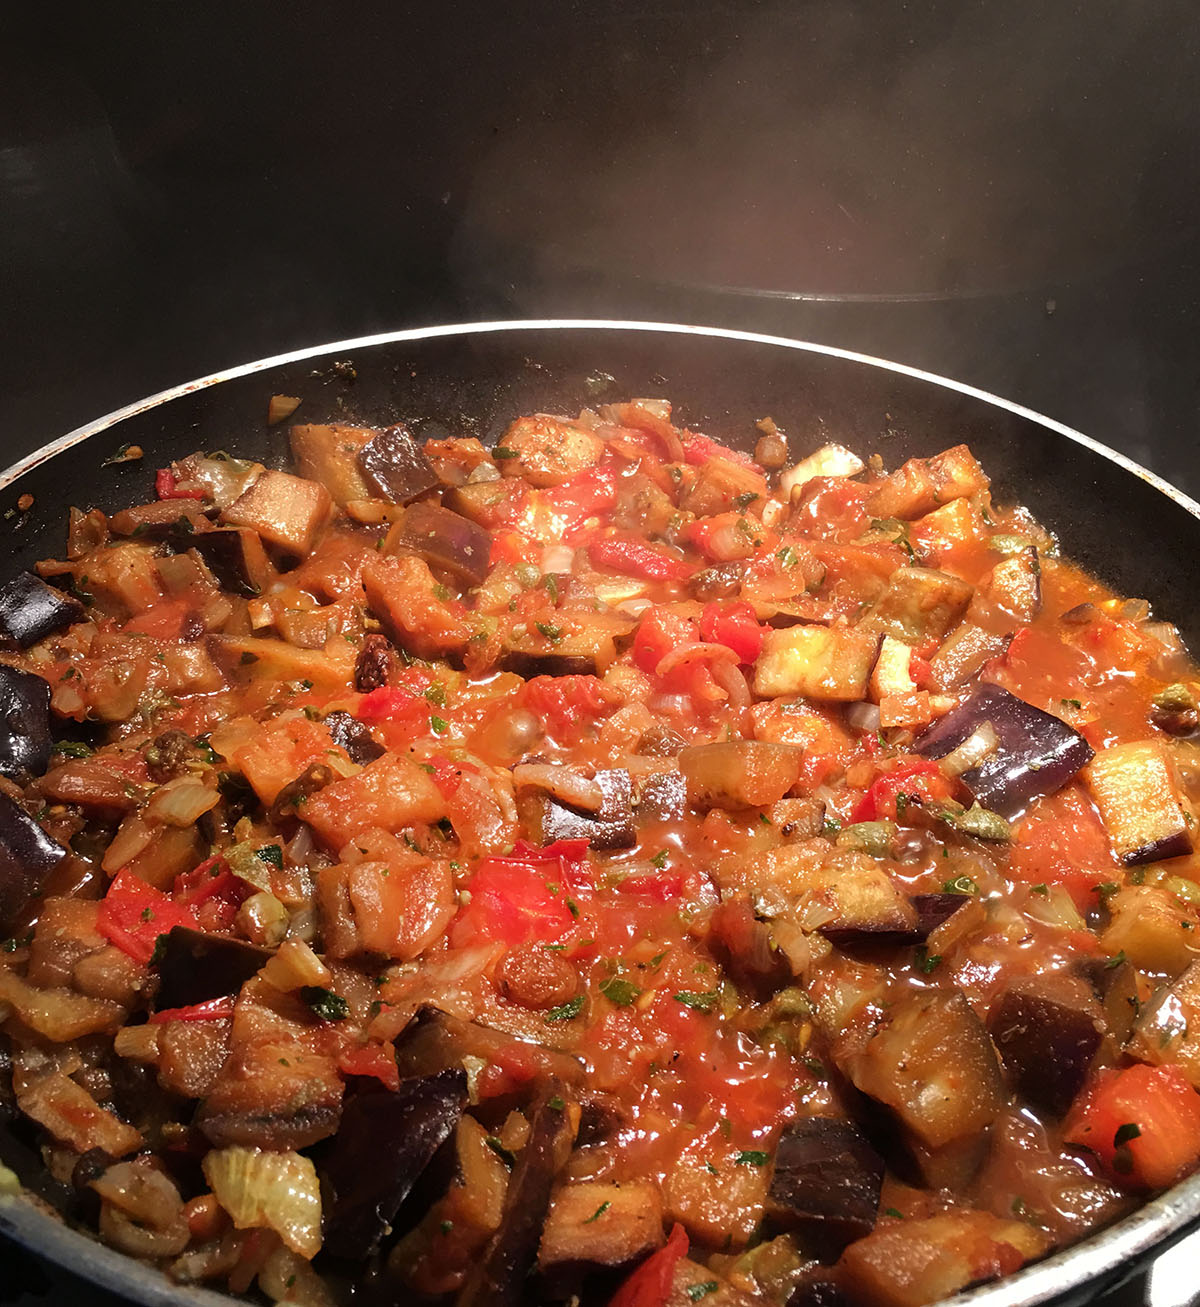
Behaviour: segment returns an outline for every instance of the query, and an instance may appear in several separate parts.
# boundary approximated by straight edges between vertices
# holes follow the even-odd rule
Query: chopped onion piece
[[[215,1196],[238,1229],[267,1228],[275,1231],[290,1250],[310,1260],[319,1251],[321,1244],[321,1201],[314,1163],[294,1152],[273,1153],[254,1148],[233,1146],[210,1151],[203,1160],[202,1168]]]
[[[512,776],[514,785],[518,788],[541,788],[563,803],[591,812],[599,812],[604,802],[603,790],[596,781],[566,767],[550,764],[526,763],[513,767]]]
[[[998,748],[998,739],[995,729],[990,721],[983,721],[960,745],[939,760],[941,767],[948,775],[956,777],[978,765]]]
[[[877,732],[881,726],[881,710],[877,704],[863,701],[849,704],[845,711],[846,722],[852,729],[869,734]]]

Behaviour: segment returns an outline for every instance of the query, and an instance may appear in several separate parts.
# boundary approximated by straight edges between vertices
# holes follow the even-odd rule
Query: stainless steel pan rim
[[[0,472],[0,490],[8,487],[23,474],[120,422],[202,389],[279,366],[391,344],[448,337],[543,331],[622,331],[705,337],[765,345],[837,358],[896,373],[973,398],[1037,424],[1091,450],[1144,481],[1200,520],[1200,504],[1133,460],[1082,433],[1020,405],[961,382],[906,365],[839,348],[760,333],[683,324],[615,320],[533,319],[464,323],[375,334],[285,353],[208,375],[139,400],[60,437]],[[995,1283],[979,1286],[944,1300],[959,1307],[1034,1307],[1092,1283],[1100,1286],[1120,1279],[1128,1267],[1154,1248],[1166,1248],[1200,1219],[1200,1177],[1198,1173],[1099,1233]],[[99,1285],[152,1307],[227,1307],[234,1300],[213,1290],[173,1284],[157,1269],[126,1256],[65,1225],[57,1216],[19,1195],[0,1193],[0,1233]]]

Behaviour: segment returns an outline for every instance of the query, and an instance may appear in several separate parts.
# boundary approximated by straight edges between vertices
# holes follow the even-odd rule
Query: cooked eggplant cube
[[[334,744],[344,749],[352,762],[364,766],[382,756],[387,751],[372,735],[366,724],[345,711],[338,710],[327,714],[324,720]]]
[[[0,790],[0,929],[7,929],[12,921],[42,888],[51,873],[67,855],[66,850],[50,837],[34,819],[5,793]]]
[[[551,1082],[548,1093],[534,1112],[528,1139],[518,1156],[506,1190],[500,1224],[480,1259],[475,1263],[458,1298],[456,1307],[517,1307],[527,1301],[526,1279],[535,1262],[554,1184],[571,1148],[575,1134],[562,1097],[562,1087]]]
[[[639,784],[636,806],[636,816],[640,822],[676,820],[682,816],[686,805],[687,794],[685,778],[678,772],[660,772],[643,778]]]
[[[866,1235],[875,1227],[885,1163],[856,1125],[849,1121],[812,1116],[798,1121],[785,1130],[776,1147],[774,1169],[769,1189],[768,1211],[775,1225],[805,1230],[805,1246],[813,1249],[823,1261],[835,1261],[847,1244]]]
[[[43,775],[49,765],[52,745],[50,722],[50,686],[41,676],[0,663],[0,774],[14,778]]]
[[[968,620],[986,625],[1003,627],[1008,630],[1032,622],[1041,609],[1041,571],[1037,548],[1031,545],[997,564],[979,588],[967,612]]]
[[[52,633],[84,619],[85,611],[81,602],[49,585],[33,573],[23,571],[0,588],[0,635],[5,636],[22,648],[27,648]]]
[[[871,696],[877,702],[888,696],[899,696],[913,694],[918,689],[909,672],[913,651],[911,646],[889,635],[885,635],[870,680]]]
[[[358,465],[366,481],[378,495],[396,504],[406,504],[438,486],[439,479],[432,465],[404,423],[398,423],[385,429],[371,439],[358,453]]]
[[[489,532],[460,514],[434,504],[419,502],[411,506],[389,534],[385,543],[385,552],[414,554],[423,559],[431,568],[448,573],[469,586],[478,586],[486,579],[489,569],[491,541]]]
[[[362,1262],[376,1250],[406,1198],[439,1149],[455,1129],[467,1100],[466,1074],[461,1068],[452,1068],[430,1076],[406,1080],[393,1092],[366,1091],[350,1096],[344,1105],[337,1133],[319,1169],[327,1203],[323,1248],[333,1256]]]
[[[598,812],[591,813],[578,810],[541,791],[525,792],[519,800],[519,809],[523,821],[538,844],[547,844],[555,841],[585,838],[596,849],[615,849],[632,847],[636,842],[633,814],[632,786],[628,771],[621,768],[597,771],[593,778],[603,793],[603,803]]]
[[[855,627],[794,626],[767,632],[755,668],[754,691],[761,696],[799,695],[818,700],[851,702],[866,699],[870,675],[878,654],[880,639],[878,632]]]
[[[177,925],[166,934],[160,958],[157,964],[160,981],[155,1003],[160,1010],[189,1006],[238,993],[243,983],[256,974],[273,955],[271,951],[231,937],[210,934]]]
[[[609,613],[593,613],[573,620],[570,626],[564,620],[552,650],[544,650],[545,637],[527,624],[514,627],[505,640],[500,660],[501,669],[515,672],[529,679],[538,675],[603,675],[617,655],[616,642],[631,634],[637,624],[632,619]]]
[[[995,635],[969,621],[964,621],[949,634],[930,661],[932,685],[939,690],[957,689],[971,681],[989,660],[1005,653],[1010,637]]]
[[[1058,718],[1031,705],[995,685],[984,685],[917,739],[913,749],[928,758],[940,758],[951,752],[985,723],[990,723],[997,737],[997,748],[978,766],[963,773],[961,780],[974,800],[984,808],[1006,817],[1016,816],[1034,800],[1059,790],[1093,758],[1093,751],[1080,734]]]
[[[912,943],[924,942],[933,931],[972,899],[968,895],[941,892],[913,895],[910,901],[916,913],[917,921]]]
[[[987,1129],[1005,1106],[1007,1096],[994,1046],[961,991],[941,989],[907,994],[889,1007],[877,1029],[863,1048],[842,1058],[842,1068],[859,1090],[891,1110],[901,1124],[927,1183],[938,1185],[950,1178],[962,1183],[982,1158]]]
[[[1192,852],[1192,843],[1172,766],[1160,740],[1150,740],[1111,747],[1098,752],[1085,772],[1085,780],[1101,814],[1115,855],[1126,865],[1160,861]]]
[[[1011,1083],[1024,1098],[1058,1115],[1065,1113],[1080,1090],[1105,1031],[1102,1012],[1092,990],[1084,981],[1067,974],[1052,974],[1023,978],[1010,984],[993,1004],[986,1023]]]
[[[963,444],[927,459],[913,458],[889,475],[872,493],[867,502],[867,510],[872,518],[881,519],[895,518],[908,520],[925,515],[953,499],[966,497],[987,489],[990,482],[967,445]]]
[[[290,441],[299,476],[325,486],[336,504],[343,507],[350,501],[366,499],[371,496],[371,490],[359,466],[359,454],[378,434],[374,429],[332,424],[300,424],[290,428]]]
[[[1166,1064],[1179,1066],[1194,1086],[1200,1087],[1200,962],[1192,962],[1182,974],[1169,986],[1160,990],[1138,1013],[1128,1052],[1137,1059],[1152,1064]]]
[[[290,555],[303,557],[310,553],[319,531],[329,515],[332,500],[329,491],[320,483],[275,470],[267,470],[222,513],[222,520],[229,524],[257,531],[263,541]]]
[[[940,639],[960,621],[972,598],[972,587],[957,577],[939,570],[913,566],[898,568],[892,575],[887,589],[863,619],[863,625],[911,645],[920,645],[931,639]]]
[[[259,536],[254,530],[230,527],[175,537],[176,548],[195,550],[221,586],[243,597],[258,597],[269,582],[272,570]]]
[[[640,1181],[622,1183],[580,1181],[564,1185],[555,1191],[539,1244],[538,1264],[543,1274],[556,1270],[558,1277],[568,1268],[581,1272],[623,1267],[656,1248],[662,1241],[661,1199],[656,1184]]]
[[[687,747],[679,753],[680,769],[685,779],[689,801],[699,808],[717,807],[732,809],[769,806],[786,795],[799,779],[802,753],[798,746],[754,740],[739,740]]]

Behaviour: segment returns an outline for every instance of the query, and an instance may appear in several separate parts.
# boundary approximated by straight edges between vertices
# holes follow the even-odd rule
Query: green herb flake
[[[896,1219],[905,1219],[902,1213],[897,1209],[893,1207],[888,1207],[884,1209],[883,1214]]]
[[[583,995],[577,995],[576,997],[552,1009],[545,1014],[544,1021],[549,1022],[555,1022],[572,1020],[578,1017],[583,1009],[584,1001]]]
[[[81,741],[56,741],[52,747],[52,752],[73,758],[81,759],[90,757],[95,752],[90,746]]]
[[[742,1150],[735,1159],[735,1164],[760,1167],[766,1165],[769,1159],[769,1153],[759,1150]]]
[[[666,866],[669,856],[669,851],[663,848],[650,859],[654,866],[661,869]]]
[[[1078,709],[1082,709],[1082,704],[1080,700],[1076,698],[1062,698],[1060,701],[1063,707]]]
[[[552,624],[538,621],[534,623],[537,630],[548,640],[553,643],[559,642],[563,636],[563,632],[561,628]]]
[[[436,599],[443,602],[448,601],[451,597],[451,592],[448,587],[443,584],[439,583],[433,587],[433,594]]]
[[[507,1166],[511,1167],[515,1160],[513,1155],[502,1143],[498,1136],[492,1135],[488,1135],[485,1140],[487,1145]]]
[[[611,1206],[611,1202],[606,1200],[599,1206],[593,1214],[582,1222],[584,1224],[589,1224],[598,1220]]]
[[[568,898],[564,901],[573,918],[578,919],[580,915],[580,911],[577,905],[573,899]]]
[[[299,992],[301,998],[320,1019],[331,1022],[344,1020],[349,1014],[349,1004],[344,997],[326,988],[319,986],[302,986]]]
[[[496,446],[492,451],[494,459],[502,461],[512,460],[520,457],[519,452],[508,447]]]
[[[780,563],[782,567],[789,568],[793,567],[799,562],[799,557],[795,549],[790,546],[785,546],[776,553],[775,557]]]
[[[705,1013],[710,1013],[714,1010],[719,996],[716,990],[702,992],[688,991],[676,992],[673,996],[675,1000],[686,1006]]]
[[[454,1229],[454,1224],[452,1220],[446,1219],[440,1222],[439,1226],[440,1232],[444,1235],[448,1234]]]
[[[551,1109],[557,1111],[563,1111],[565,1108],[565,1101],[560,1095],[555,1095],[547,1100],[547,1106]]]
[[[950,894],[973,895],[978,893],[978,885],[973,879],[965,875],[961,875],[945,882],[943,886],[943,891]]]
[[[439,734],[443,734],[449,729],[449,725],[447,721],[439,716],[435,715],[430,715],[430,726],[433,732]]]
[[[1107,958],[1104,964],[1104,968],[1110,970],[1115,969],[1123,964],[1126,960],[1126,955],[1122,949],[1117,954]]]
[[[541,579],[541,583],[547,592],[554,604],[558,604],[560,595],[557,576],[552,573],[547,573]]]
[[[736,510],[740,512],[745,510],[749,505],[760,497],[757,492],[746,491],[736,496],[733,501],[733,505]]]
[[[446,702],[446,697],[444,688],[441,683],[434,683],[425,690],[424,697],[430,702],[438,706],[445,706]]]
[[[155,914],[151,908],[148,906],[143,909],[140,915],[140,920],[143,922],[148,922],[153,920]]]
[[[690,1301],[695,1302],[717,1291],[718,1287],[718,1282],[714,1280],[694,1283],[687,1287],[686,1292]]]
[[[616,976],[612,976],[601,982],[599,987],[601,992],[610,1002],[619,1007],[627,1007],[633,1004],[641,995],[642,991],[635,985],[628,981]]]
[[[283,852],[281,846],[277,844],[269,844],[256,850],[255,855],[257,860],[281,870],[283,869]]]
[[[1048,895],[1048,885],[1044,882],[1035,885],[1031,887],[1031,892],[1040,895]]]
[[[930,974],[944,961],[941,954],[929,954],[923,945],[916,950],[916,965],[923,974]]]
[[[1102,903],[1107,904],[1108,900],[1119,891],[1120,887],[1118,883],[1110,881],[1098,884],[1093,887]]]

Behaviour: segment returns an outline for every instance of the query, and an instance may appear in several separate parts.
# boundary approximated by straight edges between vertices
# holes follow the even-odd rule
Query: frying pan
[[[152,396],[64,436],[0,474],[0,538],[11,572],[62,551],[67,508],[72,504],[110,510],[152,498],[154,469],[197,449],[218,450],[284,467],[288,454],[286,427],[266,426],[267,398],[276,393],[301,397],[298,420],[375,424],[403,416],[421,436],[474,434],[490,444],[514,417],[533,411],[573,412],[584,406],[640,395],[669,396],[682,423],[744,448],[759,418],[770,415],[789,436],[793,455],[832,440],[881,456],[889,466],[966,441],[988,471],[999,501],[1020,501],[1058,534],[1063,550],[1124,595],[1144,597],[1200,648],[1200,617],[1189,560],[1200,554],[1200,505],[1123,456],[1050,419],[970,387],[904,366],[814,344],[736,331],[652,323],[565,320],[469,324],[407,331],[342,342],[251,363]],[[1197,1174],[1091,1238],[999,1282],[954,1297],[964,1307],[1083,1303],[1119,1282],[1200,1222],[1200,1180]],[[0,1233],[147,1307],[228,1307],[232,1300],[213,1291],[172,1286],[161,1274],[75,1231],[55,1212],[65,1195],[40,1169],[21,1122],[0,1119],[0,1156],[27,1186],[23,1193],[0,1196]],[[104,465],[123,445],[142,446],[142,460]],[[16,505],[24,494],[34,498],[27,512]]]

